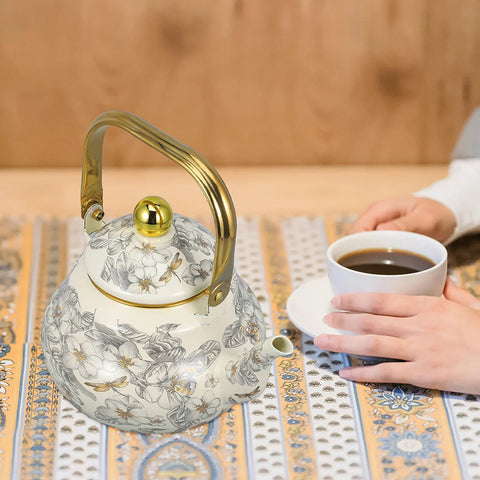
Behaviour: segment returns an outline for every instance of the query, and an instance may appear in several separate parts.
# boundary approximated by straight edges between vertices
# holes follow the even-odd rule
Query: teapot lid
[[[172,212],[169,204],[159,197],[146,197],[137,204],[134,213],[119,218],[91,233],[85,256],[88,275],[95,285],[103,292],[119,301],[140,306],[170,306],[186,301],[206,291],[210,285],[213,266],[215,239],[211,232],[194,220]]]

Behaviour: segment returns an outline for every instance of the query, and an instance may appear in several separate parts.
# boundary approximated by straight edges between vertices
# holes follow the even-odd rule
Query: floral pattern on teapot
[[[71,286],[68,278],[60,285],[47,306],[42,329],[42,342],[48,367],[61,391],[80,410],[85,410],[85,403],[94,402],[93,417],[99,421],[118,428],[143,433],[159,433],[183,430],[211,420],[237,403],[250,400],[261,392],[262,372],[268,372],[273,359],[270,354],[262,352],[262,342],[265,338],[265,326],[261,309],[252,292],[245,282],[236,273],[232,279],[233,307],[237,318],[223,330],[219,338],[206,341],[188,353],[181,338],[175,334],[179,324],[173,323],[159,324],[151,334],[139,330],[129,323],[118,323],[116,330],[98,322],[94,311],[82,311],[76,289]],[[216,361],[221,353],[239,348],[243,349],[231,356],[232,360],[216,366]],[[225,398],[225,385],[231,385],[231,394]]]
[[[98,275],[103,282],[102,288],[110,287],[115,290],[137,295],[154,295],[168,289],[170,282],[175,279],[177,283],[174,288],[179,290],[179,284],[183,284],[186,298],[209,286],[213,265],[214,239],[209,231],[199,223],[175,213],[172,220],[174,234],[169,244],[138,234],[135,230],[132,215],[128,214],[106,225],[101,229],[92,233],[89,243],[89,249],[105,251],[100,271],[93,261],[94,278]],[[171,293],[166,291],[167,296]]]

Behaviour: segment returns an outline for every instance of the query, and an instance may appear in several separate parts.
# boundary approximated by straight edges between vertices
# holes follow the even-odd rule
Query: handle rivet
[[[221,291],[220,291],[216,293],[214,299],[215,297],[215,301],[217,304],[222,302],[222,301],[224,297],[224,293]]]
[[[104,216],[104,211],[100,208],[96,208],[92,213],[92,217],[97,221],[98,221],[102,220]]]

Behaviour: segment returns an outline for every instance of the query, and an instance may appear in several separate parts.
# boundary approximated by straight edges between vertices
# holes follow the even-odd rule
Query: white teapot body
[[[42,343],[47,367],[63,395],[80,410],[101,422],[117,428],[145,433],[162,433],[182,430],[211,420],[237,403],[245,402],[257,396],[265,387],[273,358],[283,353],[284,348],[275,347],[275,337],[266,342],[262,310],[246,284],[239,275],[234,274],[230,293],[225,301],[205,314],[207,298],[203,296],[187,303],[160,311],[156,308],[139,308],[111,300],[96,288],[86,274],[85,259],[82,254],[69,276],[60,286],[47,305],[42,330]]]

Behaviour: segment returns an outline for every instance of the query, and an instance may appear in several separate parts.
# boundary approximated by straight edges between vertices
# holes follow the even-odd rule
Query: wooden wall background
[[[456,138],[471,110],[480,103],[480,1],[474,0],[15,0],[0,0],[0,166],[79,166],[83,140],[90,122],[101,112],[115,108],[134,112],[219,164],[446,163]],[[123,132],[107,132],[105,162],[109,165],[157,164],[159,156]]]

